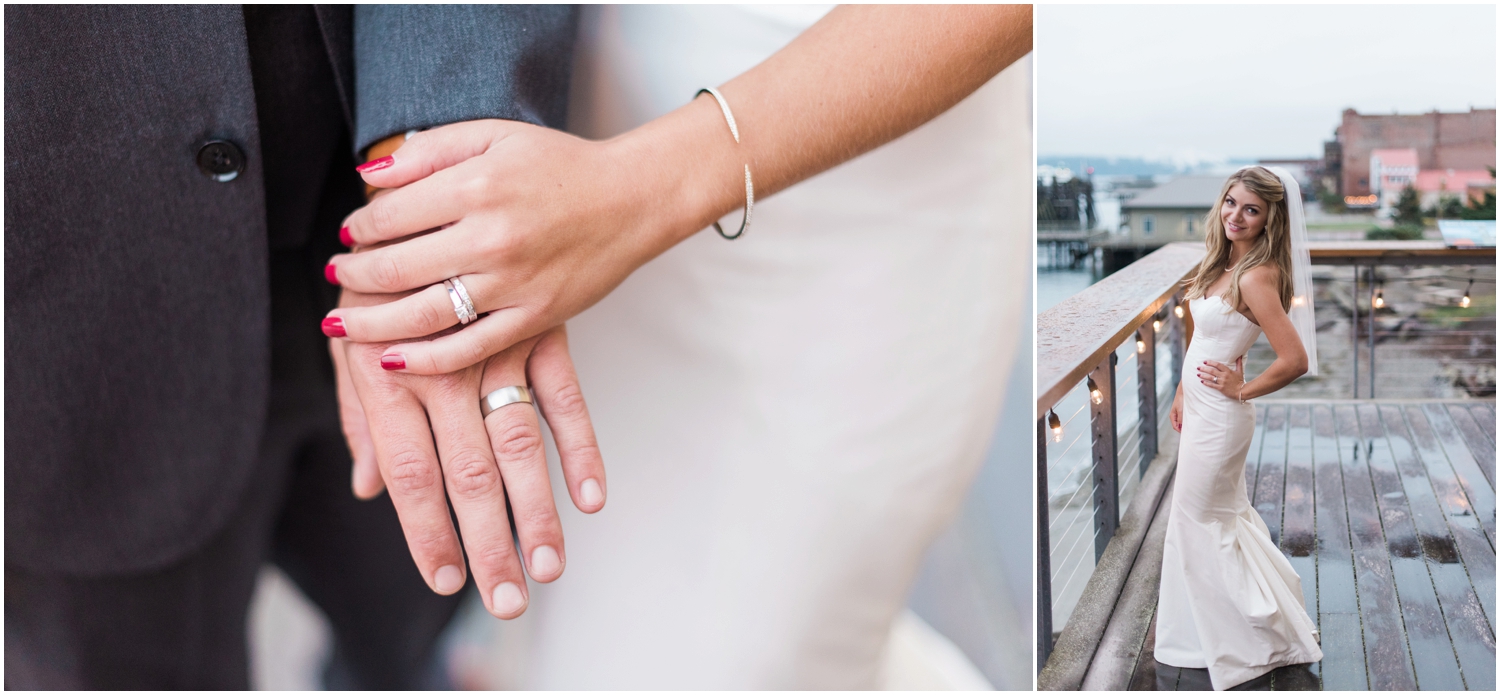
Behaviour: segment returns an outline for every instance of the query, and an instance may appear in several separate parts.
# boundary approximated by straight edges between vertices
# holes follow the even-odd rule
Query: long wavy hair
[[[1250,250],[1233,269],[1226,301],[1236,311],[1240,305],[1240,280],[1245,272],[1262,265],[1272,265],[1277,269],[1280,299],[1284,310],[1290,309],[1293,292],[1290,229],[1285,187],[1279,177],[1263,167],[1255,166],[1239,170],[1227,179],[1216,202],[1204,221],[1207,254],[1185,287],[1185,299],[1204,298],[1208,289],[1222,277],[1229,262],[1231,243],[1227,237],[1221,217],[1221,209],[1230,189],[1238,183],[1263,200],[1268,206],[1265,227]]]

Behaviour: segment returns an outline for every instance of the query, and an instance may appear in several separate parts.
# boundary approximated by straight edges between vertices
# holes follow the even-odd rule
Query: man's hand
[[[572,501],[584,513],[596,512],[604,505],[605,487],[603,465],[567,349],[565,330],[559,327],[526,340],[474,366],[447,375],[421,376],[383,370],[376,365],[387,344],[360,344],[336,339],[330,342],[339,375],[339,390],[344,427],[355,461],[352,484],[357,495],[369,499],[388,487],[418,569],[435,592],[451,595],[465,584],[465,552],[489,612],[504,619],[522,614],[527,604],[525,575],[544,583],[560,577],[565,563],[562,530],[553,501],[537,411],[523,403],[506,406],[481,419],[479,401],[482,394],[506,386],[531,384],[537,401],[552,428]],[[506,513],[507,499],[515,516],[522,555],[517,555]],[[344,304],[389,301],[346,292]],[[463,549],[450,519],[449,500],[463,536]]]

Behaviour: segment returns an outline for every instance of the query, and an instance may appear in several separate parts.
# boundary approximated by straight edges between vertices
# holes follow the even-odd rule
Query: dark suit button
[[[196,161],[203,174],[218,182],[227,182],[236,178],[243,169],[245,161],[242,151],[234,144],[228,141],[216,140],[202,145],[197,154]]]

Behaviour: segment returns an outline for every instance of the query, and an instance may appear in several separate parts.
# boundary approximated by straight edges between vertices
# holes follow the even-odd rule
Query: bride
[[[1244,467],[1255,424],[1253,398],[1275,392],[1316,367],[1306,235],[1299,189],[1290,174],[1252,165],[1230,176],[1205,224],[1207,255],[1185,288],[1191,314],[1188,348],[1170,419],[1182,436],[1165,543],[1156,628],[1155,657],[1160,663],[1182,668],[1207,668],[1214,689],[1225,690],[1283,666],[1321,661],[1317,629],[1305,609],[1300,579],[1268,534],[1268,529],[1247,498]],[[1247,381],[1243,372],[1243,356],[1263,331],[1277,358],[1261,375]]]

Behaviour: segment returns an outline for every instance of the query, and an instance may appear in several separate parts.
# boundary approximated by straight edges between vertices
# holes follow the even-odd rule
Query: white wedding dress
[[[1165,543],[1157,617],[1155,660],[1182,668],[1207,668],[1214,688],[1220,691],[1255,678],[1280,666],[1321,661],[1315,626],[1305,608],[1299,575],[1272,541],[1266,525],[1248,501],[1244,468],[1255,425],[1254,406],[1202,384],[1196,370],[1206,359],[1232,365],[1259,338],[1260,328],[1217,296],[1190,301],[1194,329],[1182,370],[1183,408],[1181,438]]]
[[[880,655],[929,541],[952,519],[983,457],[996,421],[1019,330],[1027,327],[1031,240],[1030,66],[1023,60],[939,118],[896,141],[756,204],[752,229],[732,243],[706,230],[644,266],[602,302],[569,322],[570,344],[608,471],[608,506],[594,517],[577,513],[557,485],[566,536],[567,573],[553,585],[532,585],[523,645],[507,639],[527,675],[516,684],[537,689],[864,688],[875,686]],[[824,14],[828,7],[606,6],[585,8],[571,107],[573,131],[594,138],[618,134],[687,103],[700,87],[719,85],[768,57]],[[723,222],[731,232],[739,223],[738,211]]]

